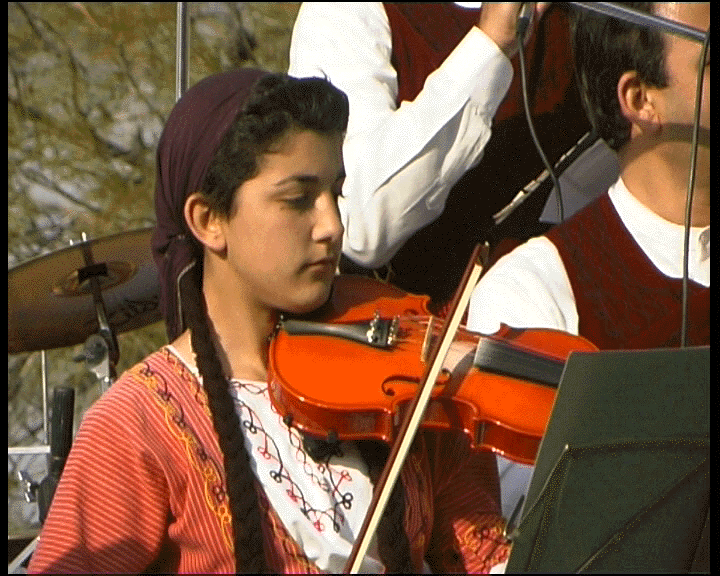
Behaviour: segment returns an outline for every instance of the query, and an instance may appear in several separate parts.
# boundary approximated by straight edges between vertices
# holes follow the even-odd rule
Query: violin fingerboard
[[[528,380],[556,388],[558,387],[565,366],[565,362],[546,357],[508,344],[504,342],[488,338],[481,338],[477,347],[474,362],[474,366],[480,369],[519,379]]]

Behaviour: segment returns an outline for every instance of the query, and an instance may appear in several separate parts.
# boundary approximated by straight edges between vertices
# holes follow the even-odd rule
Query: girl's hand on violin
[[[519,13],[523,3],[511,2],[484,2],[481,11],[477,26],[495,42],[508,58],[512,58],[518,50],[518,43],[516,38]],[[531,29],[540,19],[549,6],[550,2],[539,2],[535,4]],[[526,43],[530,36],[529,32],[525,37]]]

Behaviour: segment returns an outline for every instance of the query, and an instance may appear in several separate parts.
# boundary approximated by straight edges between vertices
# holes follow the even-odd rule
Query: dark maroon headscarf
[[[195,263],[192,235],[185,222],[183,213],[186,197],[200,189],[210,163],[216,152],[220,142],[238,113],[243,108],[252,88],[267,72],[255,69],[239,69],[205,78],[186,92],[176,104],[169,117],[158,145],[155,207],[157,222],[152,238],[152,249],[159,275],[161,306],[169,340],[174,340],[184,329],[179,291],[179,280]]]

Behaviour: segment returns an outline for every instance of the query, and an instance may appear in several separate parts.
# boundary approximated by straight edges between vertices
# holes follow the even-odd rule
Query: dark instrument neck
[[[481,337],[477,347],[474,362],[474,366],[480,369],[524,380],[528,380],[544,385],[557,388],[564,370],[565,362],[555,359],[515,346],[504,341],[487,337]]]

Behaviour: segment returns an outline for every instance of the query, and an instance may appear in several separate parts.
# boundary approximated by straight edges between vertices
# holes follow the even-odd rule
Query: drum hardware
[[[89,336],[85,343],[83,353],[75,357],[74,360],[80,362],[85,362],[87,367],[96,377],[101,385],[101,393],[105,392],[116,377],[115,364],[111,362],[110,347],[107,340],[97,333]]]
[[[55,386],[51,425],[48,431],[46,350],[84,343],[83,352],[74,359],[85,362],[88,368],[99,380],[103,394],[116,378],[116,365],[120,354],[115,334],[136,329],[161,320],[157,274],[150,246],[151,227],[88,241],[84,233],[81,242],[71,242],[70,246],[24,263],[8,271],[8,353],[41,351],[44,446],[8,447],[8,455],[48,455],[48,475],[41,481],[36,483],[24,469],[17,472],[25,501],[38,504],[40,524],[44,522],[71,445],[74,409],[74,389]],[[8,566],[9,573],[15,573],[33,552],[37,544],[36,536]]]
[[[48,474],[40,483],[34,482],[25,470],[16,471],[17,477],[22,486],[24,498],[29,503],[38,502],[40,523],[43,523],[72,444],[74,409],[74,389],[67,387],[55,387],[53,391],[53,408],[49,444],[41,446],[27,447],[8,447],[8,455],[32,455],[47,454],[48,464]]]
[[[39,483],[33,481],[25,470],[18,470],[16,474],[18,479],[22,485],[24,498],[27,503],[32,503],[37,501],[37,491],[39,487]],[[49,446],[47,451],[49,454]]]
[[[74,406],[74,388],[54,387],[52,421],[48,435],[47,417],[47,374],[45,364],[45,351],[42,351],[43,409],[43,425],[47,444],[38,446],[18,447],[8,447],[8,455],[47,455],[48,474],[39,482],[35,482],[25,470],[17,470],[16,475],[20,483],[24,498],[27,503],[37,503],[39,521],[42,526],[46,517],[71,447],[73,428]],[[112,382],[113,367],[110,363],[109,347],[105,339],[97,334],[93,334],[86,340],[85,353],[80,358],[86,361],[89,368],[100,381],[104,392]],[[35,550],[39,536],[35,536],[8,566],[8,574],[15,573]]]
[[[21,456],[26,455],[31,455],[50,454],[50,450],[48,430],[47,395],[47,370],[46,353],[43,349],[41,352],[41,376],[43,407],[43,436],[45,444],[38,446],[14,447],[8,447],[8,456],[15,455]],[[18,480],[21,484],[24,498],[27,503],[33,503],[37,501],[37,493],[40,483],[34,482],[25,470],[17,470],[16,475]]]
[[[24,299],[12,297],[24,294],[23,290],[38,286],[29,281],[38,271],[49,272],[55,262],[41,259],[31,265],[21,265],[22,272],[9,271],[8,294],[8,353],[16,353],[40,350],[43,370],[43,421],[46,441],[48,440],[45,350],[74,345],[85,341],[84,354],[79,358],[86,361],[90,370],[100,379],[104,391],[114,379],[115,361],[109,365],[118,349],[114,334],[139,328],[162,319],[159,307],[159,286],[150,248],[152,228],[106,238],[112,248],[129,240],[137,240],[131,247],[130,253],[117,248],[114,254],[123,254],[127,260],[119,262],[114,261],[85,265],[84,271],[70,274],[70,279],[77,278],[77,289],[70,287],[66,284],[54,284],[52,294],[57,297],[86,294],[88,276],[96,279],[90,286],[96,295],[98,283],[101,289],[123,297],[120,306],[108,295],[105,301],[104,320],[98,318],[99,330],[87,330],[88,313],[86,304],[81,312],[67,310],[65,318],[68,322],[57,321],[65,328],[63,334],[46,330],[43,321],[33,325],[32,317],[26,316],[27,309],[17,306],[11,310],[11,301],[15,305]],[[177,49],[178,58],[176,92],[178,100],[188,86],[187,56],[189,43],[187,31],[188,15],[186,2],[177,2]],[[7,565],[9,575],[21,571],[21,567],[37,548],[38,535]],[[50,453],[50,446],[8,448],[8,454],[28,454]],[[45,315],[45,319],[53,317],[53,302],[47,298],[48,291],[42,291],[42,296],[50,306],[34,306],[35,315]],[[31,495],[36,498],[39,484],[32,482],[24,471],[17,473]],[[102,238],[95,246],[96,252],[106,245]],[[20,328],[28,325],[30,329],[23,333]],[[139,258],[130,258],[139,251]],[[122,291],[115,289],[125,283]]]
[[[74,400],[75,392],[73,388],[65,387],[55,387],[53,391],[53,408],[50,431],[50,453],[48,457],[48,474],[40,483],[37,489],[37,498],[40,524],[43,524],[48,511],[71,447],[73,434],[74,406]]]
[[[53,338],[40,333],[41,325],[34,335],[27,329],[28,338],[17,337],[13,330],[20,325],[20,319],[31,320],[42,312],[52,316],[58,298],[92,298],[93,308],[83,310],[86,316],[94,309],[98,330],[85,339],[83,353],[73,359],[83,361],[100,382],[103,394],[117,377],[115,368],[119,355],[116,334],[107,312],[102,292],[129,283],[142,267],[149,268],[149,229],[90,242],[83,233],[81,243],[71,243],[70,248],[34,260],[9,271],[8,327],[9,352],[32,349],[34,338]],[[40,483],[34,482],[24,469],[17,473],[26,503],[38,502],[40,521],[42,525],[71,443],[74,396],[74,389],[55,387],[52,427],[48,432],[46,352],[41,349],[41,368],[43,403],[43,425],[45,445],[25,447],[8,447],[8,455],[48,455],[48,476]],[[143,261],[130,252],[131,259],[96,262],[92,247],[98,246],[106,251],[113,248],[122,248],[129,238],[133,244],[146,240],[146,253]],[[77,260],[78,255],[82,256],[83,266],[63,275],[56,263]],[[27,304],[28,291],[31,299],[40,302],[32,309]],[[51,342],[57,346],[68,344],[57,337]],[[38,284],[29,282],[34,278],[41,278],[39,291]],[[136,297],[133,293],[133,299],[141,300],[142,293]],[[154,318],[150,313],[145,319]],[[76,334],[71,334],[70,339],[76,338]],[[150,291],[157,288],[151,284]],[[153,308],[145,306],[144,311]]]
[[[78,290],[84,291],[87,287],[92,294],[98,321],[99,329],[98,333],[89,336],[85,343],[85,355],[89,367],[101,381],[102,393],[106,391],[110,384],[116,377],[116,371],[115,367],[119,358],[119,350],[115,333],[107,321],[107,315],[101,292],[100,277],[104,280],[109,279],[110,283],[106,287],[117,285],[127,279],[132,274],[134,266],[126,262],[116,262],[96,264],[93,259],[92,252],[83,233],[82,251],[86,266],[77,271]],[[124,271],[125,275],[119,274],[113,279],[109,274],[111,264],[113,269]]]
[[[48,453],[48,474],[40,483],[34,482],[24,470],[17,471],[17,476],[23,486],[23,492],[25,499],[29,504],[37,501],[40,525],[44,523],[46,517],[71,447],[73,431],[74,405],[74,389],[65,387],[56,387],[53,391],[53,407],[50,431],[50,441],[49,446],[11,448],[7,449],[9,454],[29,454]],[[33,553],[37,545],[38,537],[35,537],[15,559],[8,566],[8,573],[14,573],[29,556]]]
[[[24,498],[27,503],[33,503],[37,502],[38,491],[40,487],[40,483],[34,481],[25,470],[16,470],[16,476],[21,485],[22,491]],[[36,455],[45,454],[49,455],[51,450],[49,445],[40,445],[42,446],[20,447],[8,447],[8,456],[15,455]]]
[[[8,271],[8,350],[10,354],[72,346],[83,343],[93,334],[100,335],[107,344],[110,362],[114,365],[119,355],[115,334],[137,329],[161,320],[159,305],[159,284],[150,246],[152,227],[90,240],[86,238],[67,247],[24,263]]]
[[[22,272],[9,271],[8,292],[8,353],[16,353],[41,350],[43,375],[43,420],[46,443],[48,439],[45,350],[77,344],[85,340],[84,357],[90,369],[101,381],[101,387],[107,388],[114,377],[114,365],[110,367],[111,349],[118,351],[113,329],[118,332],[133,330],[161,320],[157,274],[150,250],[151,229],[113,236],[109,239],[111,247],[129,240],[138,240],[131,247],[132,251],[115,250],[115,254],[123,254],[126,259],[117,266],[115,261],[105,262],[105,268],[99,267],[77,273],[79,287],[86,286],[87,273],[102,285],[99,289],[118,292],[115,288],[124,283],[122,305],[116,307],[109,296],[106,300],[110,315],[105,311],[105,323],[99,327],[101,331],[87,330],[82,321],[83,317],[87,320],[88,312],[67,311],[65,319],[73,322],[62,322],[62,327],[72,326],[62,334],[53,333],[41,322],[33,324],[31,317],[26,316],[27,309],[17,305],[27,295],[24,291],[37,286],[30,281],[37,272],[49,272],[55,261],[38,259],[39,263],[48,265],[37,268],[36,263],[20,266]],[[176,90],[176,100],[187,90],[188,80],[187,56],[189,44],[187,2],[177,2],[177,39],[176,50],[178,58]],[[22,566],[36,549],[39,537],[37,535],[8,565],[8,574],[23,572]],[[8,454],[34,454],[51,452],[49,446],[8,448]],[[32,497],[36,497],[39,484],[31,481],[25,472],[19,472],[20,481],[25,483]],[[35,306],[36,315],[52,318],[53,306]],[[61,290],[52,292],[54,296],[78,294],[79,290]],[[108,281],[114,274],[127,282]],[[17,329],[29,324],[30,328],[24,334]],[[140,255],[135,261],[129,257],[139,249]],[[136,266],[123,266],[130,260]],[[102,239],[96,248],[104,248]],[[40,298],[48,298],[45,290]],[[11,301],[16,306],[11,312]],[[59,288],[63,285],[52,285]]]

